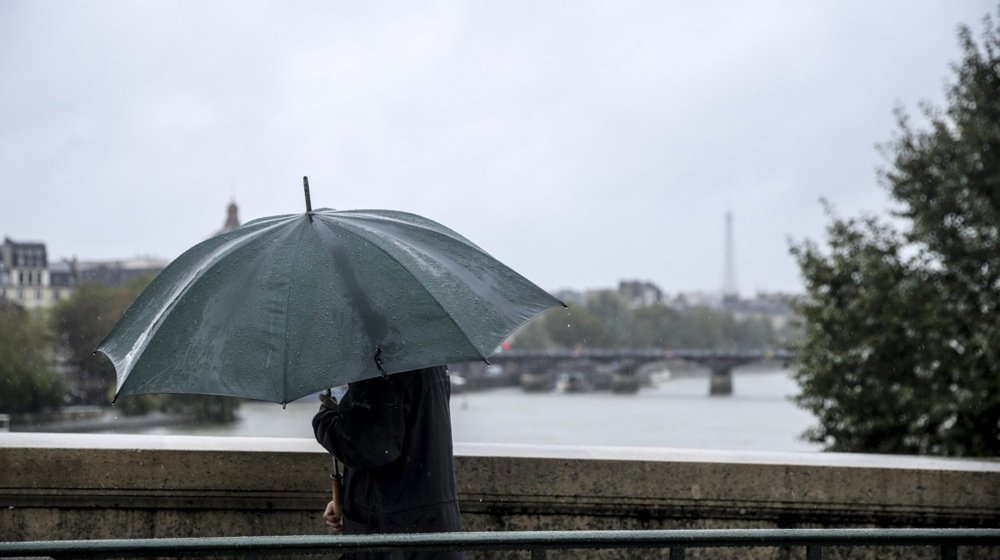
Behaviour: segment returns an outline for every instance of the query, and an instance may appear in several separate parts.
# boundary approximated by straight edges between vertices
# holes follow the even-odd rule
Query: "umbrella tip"
[[[308,176],[303,176],[303,184],[307,215],[309,216],[310,221],[312,221],[312,210],[310,194]]]

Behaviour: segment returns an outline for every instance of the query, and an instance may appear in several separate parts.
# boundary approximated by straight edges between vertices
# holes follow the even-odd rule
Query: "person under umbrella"
[[[447,376],[441,364],[487,359],[512,333],[542,312],[565,304],[448,227],[424,217],[396,210],[312,210],[307,177],[303,177],[306,213],[263,217],[197,244],[175,259],[146,287],[96,349],[112,360],[118,381],[115,399],[130,395],[164,393],[232,396],[286,404],[329,387],[352,386],[340,405],[329,399],[316,422],[317,439],[347,464],[346,531],[431,531],[460,529],[452,465]]]
[[[350,534],[439,532],[460,531],[462,527],[456,494],[450,416],[450,382],[444,365],[352,382],[340,403],[325,394],[321,398],[321,406],[312,422],[317,441],[345,465],[343,489],[343,517],[336,515],[334,501],[328,505],[324,517],[328,525]],[[458,551],[408,552],[405,557],[413,560],[424,559],[458,560],[465,557]],[[388,557],[383,553],[352,553],[345,557],[357,560],[374,560]]]

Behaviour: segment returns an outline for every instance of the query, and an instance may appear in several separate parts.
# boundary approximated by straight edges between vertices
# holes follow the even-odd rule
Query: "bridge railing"
[[[529,551],[533,560],[543,560],[549,550],[592,549],[664,549],[669,551],[669,560],[683,560],[687,550],[693,548],[801,547],[805,560],[822,560],[824,547],[897,546],[923,546],[939,548],[941,560],[956,560],[960,546],[1000,548],[1000,529],[744,529],[734,530],[531,531],[361,535],[326,535],[132,539],[12,542],[0,542],[0,558],[54,557],[59,558],[119,558],[143,556],[176,557],[242,554],[339,553],[365,551],[380,551],[401,558],[406,550]]]
[[[495,363],[522,360],[565,360],[580,359],[603,360],[626,359],[653,360],[677,360],[734,359],[753,361],[760,360],[788,360],[794,355],[786,350],[762,349],[719,349],[685,348],[671,349],[645,348],[605,348],[603,349],[558,349],[536,350],[507,350],[491,355],[489,361]]]

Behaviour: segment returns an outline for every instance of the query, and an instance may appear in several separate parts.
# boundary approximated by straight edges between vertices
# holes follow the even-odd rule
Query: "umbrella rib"
[[[440,227],[442,229],[436,229],[423,223],[409,222],[393,216],[384,216],[370,210],[328,211],[334,214],[333,218],[349,223],[353,220],[377,223],[381,220],[387,221],[420,230],[438,238],[448,239],[467,246],[481,253],[506,269],[515,276],[530,284],[534,284],[525,276],[494,257],[490,253],[459,233],[441,224],[418,215],[400,211],[390,211],[393,213],[424,220]],[[553,297],[553,300],[563,307],[567,307],[565,303]]]
[[[381,214],[374,210],[350,210],[348,211],[330,211],[336,214],[335,218],[339,220],[355,220],[363,222],[390,222],[411,228],[418,229],[436,236],[448,238],[474,248],[488,255],[486,251],[461,234],[442,224],[415,214],[399,211],[386,211],[399,216]],[[397,216],[411,217],[418,221],[406,221]],[[432,227],[424,222],[429,222],[438,228]]]
[[[468,335],[461,327],[443,302],[429,290],[421,282],[417,281],[416,284],[444,310],[447,317],[463,336],[471,347],[481,359],[486,360],[487,356],[482,353]],[[378,243],[362,233],[345,226],[345,224],[339,224],[338,227],[344,232],[369,242],[381,252],[400,266],[408,275],[413,276],[409,269],[395,256],[385,249]],[[328,228],[334,224],[327,223]]]
[[[149,340],[156,334],[166,318],[184,295],[189,291],[196,281],[200,278],[225,255],[229,249],[249,243],[261,234],[281,225],[279,222],[256,230],[246,235],[229,240],[211,251],[208,262],[199,261],[194,269],[188,272],[183,284],[177,288],[175,295],[168,299],[169,304],[157,310],[152,320],[132,344],[128,353],[124,356],[126,373],[121,382],[117,392],[120,392],[132,371],[133,355],[141,359],[141,354]],[[110,339],[114,331],[105,338]]]
[[[293,266],[288,266],[288,272],[289,276],[287,293],[286,291],[284,340],[285,352],[282,375],[282,405],[287,404],[288,394],[288,376],[289,362],[291,358],[291,354],[288,350],[289,346],[290,318],[291,314],[289,310],[291,304],[293,284],[292,278],[294,278]],[[306,231],[305,227],[301,228],[291,252],[292,256],[298,254],[294,247],[297,247]],[[314,222],[310,221],[306,226],[311,226]]]

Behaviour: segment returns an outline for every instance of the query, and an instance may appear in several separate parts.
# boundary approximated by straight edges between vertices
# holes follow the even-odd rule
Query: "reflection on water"
[[[452,399],[453,433],[456,442],[660,447],[782,451],[817,451],[820,446],[799,440],[799,435],[815,421],[811,414],[795,406],[787,397],[798,390],[787,370],[735,373],[733,395],[726,397],[708,397],[708,379],[702,376],[673,378],[643,389],[636,395],[619,395],[601,392],[584,394],[526,393],[514,388],[454,395]],[[304,399],[282,408],[279,404],[246,402],[240,410],[241,421],[226,426],[201,428],[181,427],[147,429],[140,433],[312,438],[311,419],[318,406],[316,401]]]

